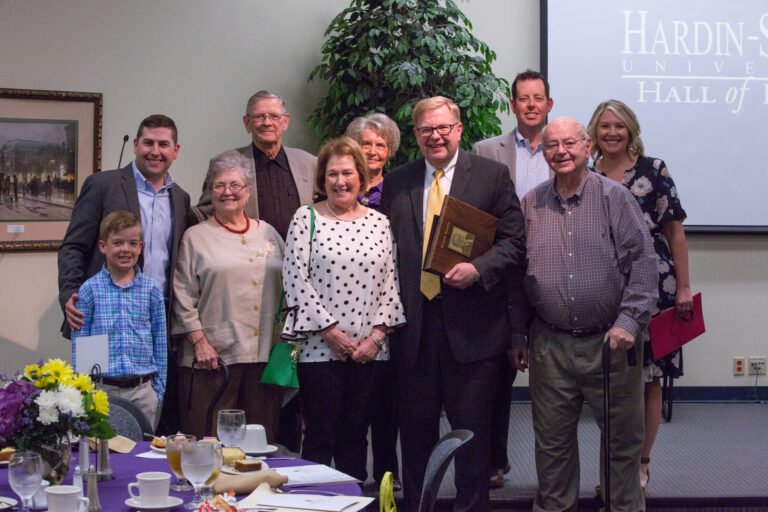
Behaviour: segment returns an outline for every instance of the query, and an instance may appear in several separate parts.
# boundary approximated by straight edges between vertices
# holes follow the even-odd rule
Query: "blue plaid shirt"
[[[135,278],[124,287],[116,285],[104,265],[100,272],[86,281],[79,290],[77,306],[85,315],[83,328],[73,333],[73,365],[75,361],[77,337],[107,334],[109,338],[109,369],[102,376],[118,378],[152,375],[152,386],[159,400],[163,399],[166,384],[168,359],[167,350],[166,316],[162,291],[156,281],[147,277],[137,268]]]

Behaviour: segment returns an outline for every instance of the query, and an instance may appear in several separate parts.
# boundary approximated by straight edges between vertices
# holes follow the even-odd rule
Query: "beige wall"
[[[182,151],[172,170],[175,179],[196,198],[209,157],[222,150],[248,142],[240,122],[246,98],[258,89],[269,88],[284,94],[292,117],[287,143],[310,149],[316,144],[305,123],[308,113],[323,93],[322,85],[305,82],[310,71],[319,61],[323,33],[331,18],[349,3],[345,0],[284,0],[278,3],[261,0],[204,1],[200,0],[66,0],[0,0],[0,87],[104,92],[104,168],[116,167],[123,134],[133,135],[140,118],[158,111],[172,116],[179,126]],[[693,286],[705,293],[708,333],[686,352],[686,377],[679,385],[747,386],[753,379],[731,377],[732,355],[768,355],[768,239],[764,236],[697,236],[690,237]],[[44,357],[69,355],[69,345],[57,332],[62,318],[56,300],[56,255],[52,253],[0,254],[0,372],[12,372],[23,364]],[[474,23],[474,33],[497,51],[496,73],[509,77],[527,67],[538,68],[538,0],[477,0],[458,4]],[[552,91],[555,102],[554,115],[567,115],[557,110],[557,91]],[[513,120],[505,119],[505,129],[513,127]]]

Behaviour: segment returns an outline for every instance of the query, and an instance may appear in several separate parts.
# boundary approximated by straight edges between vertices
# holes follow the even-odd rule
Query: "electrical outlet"
[[[733,376],[745,376],[745,357],[741,356],[734,356],[733,361]]]
[[[766,375],[766,357],[749,356],[748,361],[748,375]]]

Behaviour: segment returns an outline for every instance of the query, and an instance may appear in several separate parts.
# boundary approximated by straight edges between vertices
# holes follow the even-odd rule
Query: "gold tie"
[[[444,174],[443,169],[437,168],[433,174],[433,179],[428,193],[426,217],[425,218],[424,235],[422,257],[422,267],[426,254],[434,217],[439,214],[442,206],[444,195],[441,189],[439,180]],[[420,289],[426,298],[431,300],[440,293],[440,278],[438,275],[428,272],[422,270],[421,275]]]

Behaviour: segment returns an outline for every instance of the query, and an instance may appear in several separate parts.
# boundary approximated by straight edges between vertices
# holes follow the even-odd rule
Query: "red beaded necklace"
[[[245,227],[241,230],[231,228],[226,225],[217,217],[215,212],[213,216],[217,223],[219,224],[228,231],[232,233],[242,235],[248,232],[250,225],[250,219],[244,211],[243,216],[245,219],[246,223]]]

